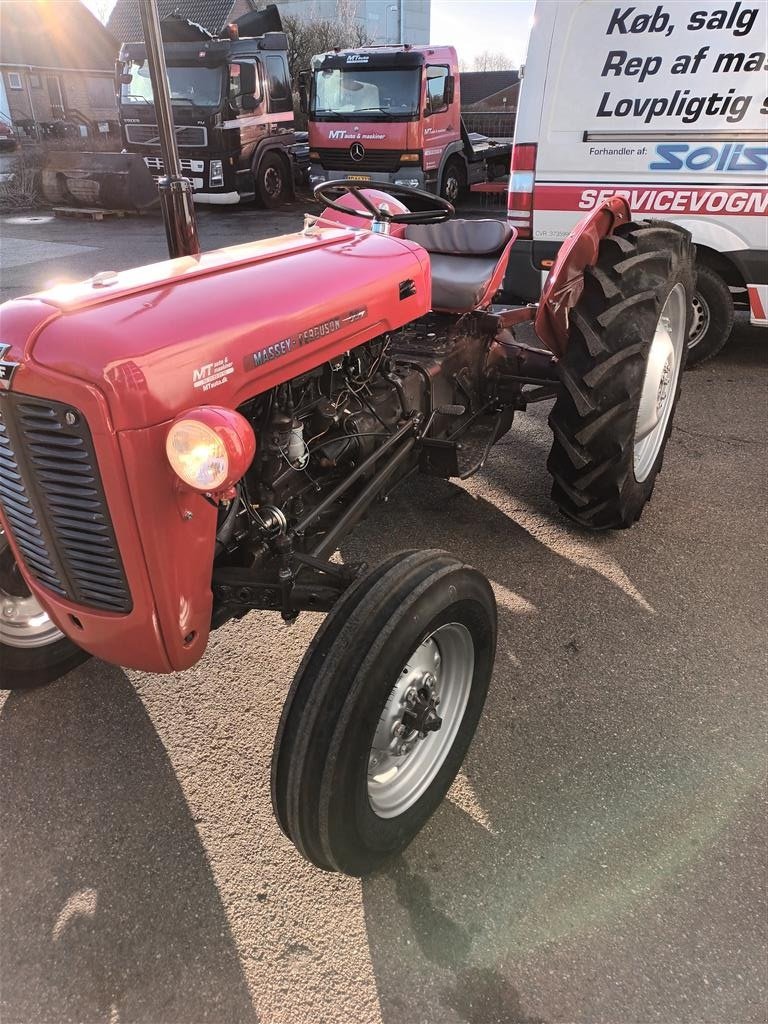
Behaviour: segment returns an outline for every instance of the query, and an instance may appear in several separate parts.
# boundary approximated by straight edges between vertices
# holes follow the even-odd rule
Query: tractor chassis
[[[255,559],[253,567],[221,566],[214,569],[212,584],[214,603],[212,627],[218,627],[231,618],[239,618],[253,610],[278,611],[286,622],[293,622],[302,611],[328,612],[348,588],[368,570],[367,562],[341,564],[327,560],[341,540],[368,511],[376,500],[388,500],[389,491],[414,472],[445,478],[466,479],[482,468],[494,443],[510,426],[514,412],[525,410],[528,404],[554,399],[562,392],[552,352],[515,341],[514,326],[535,319],[535,305],[496,313],[471,313],[457,320],[454,326],[492,338],[484,399],[478,404],[468,389],[466,395],[471,414],[446,439],[429,436],[436,413],[464,415],[462,406],[434,408],[427,414],[413,411],[381,445],[353,469],[290,529],[278,529],[274,523],[264,531],[264,557]],[[495,427],[488,431],[488,440],[469,469],[462,470],[458,460],[463,438],[475,423],[487,416],[495,416]],[[420,370],[428,378],[430,359],[407,349],[398,351],[398,363]],[[311,535],[323,519],[323,532],[317,539]],[[351,498],[350,493],[361,478],[366,482]]]

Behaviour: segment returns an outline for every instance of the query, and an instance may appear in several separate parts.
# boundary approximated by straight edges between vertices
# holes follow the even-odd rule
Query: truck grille
[[[180,163],[181,169],[191,181],[194,189],[201,190],[204,184],[203,178],[194,176],[195,172],[202,173],[205,165],[203,160],[180,159]],[[161,176],[165,174],[164,165],[163,161],[161,157],[151,157],[145,156],[144,161],[151,173],[154,181],[158,182]]]
[[[129,124],[125,126],[126,138],[129,143],[148,145],[155,145],[159,147],[160,143],[157,125],[147,124]],[[176,127],[176,138],[178,147],[207,147],[207,129],[203,126],[186,126],[182,125]]]
[[[367,149],[362,160],[353,161],[349,154],[349,147],[343,148],[322,148],[318,150],[322,167],[328,170],[340,170],[353,173],[369,171],[386,172],[391,172],[399,169],[400,165],[401,150]]]
[[[90,433],[82,415],[70,406],[25,395],[0,395],[0,505],[30,573],[45,587],[76,604],[116,612],[129,612],[132,605],[105,498]]]

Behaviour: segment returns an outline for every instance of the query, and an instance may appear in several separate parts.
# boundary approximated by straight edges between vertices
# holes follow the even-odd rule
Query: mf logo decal
[[[229,358],[227,356],[203,365],[193,371],[193,387],[201,389],[205,392],[213,389],[225,383],[229,375],[234,374],[234,366]]]
[[[13,376],[19,365],[18,363],[7,361],[4,358],[10,349],[10,344],[0,344],[0,389],[9,390]]]

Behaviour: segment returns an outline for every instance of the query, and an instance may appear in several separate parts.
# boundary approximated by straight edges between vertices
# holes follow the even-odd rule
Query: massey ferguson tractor
[[[304,856],[320,868],[362,876],[404,847],[437,807],[458,771],[481,714],[494,664],[497,612],[488,579],[443,550],[405,550],[374,566],[330,561],[340,541],[374,503],[416,472],[462,480],[481,469],[492,447],[529,403],[552,399],[550,470],[556,507],[587,529],[626,528],[637,520],[655,485],[677,402],[691,314],[692,249],[687,232],[661,222],[631,223],[624,199],[611,198],[582,221],[561,249],[537,308],[493,309],[516,231],[502,221],[457,219],[448,200],[407,187],[359,188],[352,182],[327,182],[314,191],[324,210],[296,233],[88,280],[6,303],[2,308],[0,385],[0,677],[6,689],[54,680],[89,654],[123,666],[164,674],[185,669],[203,657],[210,631],[254,611],[279,613],[288,624],[304,610],[328,612],[290,687],[275,744],[271,790],[278,823]],[[515,325],[532,319],[540,346],[516,342]]]

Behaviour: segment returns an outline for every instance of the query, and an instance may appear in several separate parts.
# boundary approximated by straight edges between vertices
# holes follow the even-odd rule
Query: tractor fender
[[[612,234],[616,228],[631,221],[630,207],[623,197],[615,195],[605,200],[577,223],[560,247],[557,257],[545,281],[534,323],[537,336],[558,358],[563,356],[568,346],[569,328],[569,311],[576,306],[584,288],[584,269],[596,264],[601,240]]]

